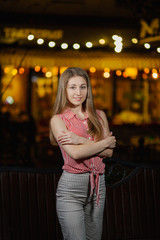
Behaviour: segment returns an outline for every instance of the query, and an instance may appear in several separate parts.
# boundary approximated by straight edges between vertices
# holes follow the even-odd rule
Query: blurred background
[[[139,163],[159,163],[160,151],[160,17],[160,10],[157,0],[136,1],[126,0],[49,0],[43,1],[31,0],[27,1],[21,0],[0,0],[0,124],[0,166],[29,166],[39,168],[61,167],[63,162],[59,148],[51,145],[48,138],[49,124],[56,95],[59,77],[66,68],[72,66],[84,68],[90,77],[93,90],[94,99],[96,108],[104,110],[108,118],[110,127],[118,139],[118,144],[114,155],[125,161],[133,161]]]

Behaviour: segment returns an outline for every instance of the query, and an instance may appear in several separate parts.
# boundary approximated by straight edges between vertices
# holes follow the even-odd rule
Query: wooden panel
[[[21,228],[19,227],[20,225],[21,220],[20,217],[20,205],[19,188],[19,183],[18,174],[15,172],[11,172],[9,173],[9,177],[10,195],[10,209],[11,227],[10,231],[11,233],[12,239],[19,240],[21,240]]]
[[[107,233],[107,238],[110,239],[115,239],[115,220],[114,216],[115,216],[114,210],[115,212],[114,207],[113,194],[113,190],[110,188],[108,188],[106,192],[106,202],[105,211],[104,215],[106,215],[106,221],[107,219],[106,223],[108,223],[102,227],[105,229],[106,227]]]
[[[124,236],[123,227],[124,223],[123,225],[123,215],[122,200],[121,191],[121,187],[118,187],[113,189],[113,195],[115,214],[115,225],[116,239],[122,238],[120,237],[123,236]]]
[[[57,240],[56,239],[55,236],[57,235],[56,232],[56,217],[55,198],[54,179],[54,175],[52,174],[49,174],[45,175],[45,184],[46,188],[45,192],[46,210],[47,220],[47,224],[48,240],[53,239]]]
[[[127,183],[121,186],[122,203],[123,213],[123,221],[124,227],[123,225],[124,231],[124,239],[131,239],[132,235],[131,214],[130,196],[129,193],[129,184]]]
[[[156,232],[155,225],[156,227],[155,212],[155,207],[153,191],[152,173],[151,171],[145,170],[144,169],[144,173],[145,189],[146,203],[147,221],[148,225],[148,238],[155,237]]]
[[[39,237],[40,231],[39,226],[38,209],[37,193],[36,182],[35,174],[33,173],[29,173],[27,174],[28,178],[28,189],[26,189],[28,192],[29,209],[29,215],[30,233],[30,240],[37,240],[41,239]]]
[[[138,213],[138,202],[137,191],[137,187],[135,177],[133,177],[129,182],[129,191],[130,197],[131,213],[131,218],[132,234],[132,238],[135,238],[135,240],[137,236],[140,236],[139,218]]]
[[[3,235],[3,239],[6,240],[11,240],[11,216],[10,197],[10,190],[9,177],[8,172],[2,172],[1,175],[1,199],[2,213],[1,211],[2,217],[2,221]]]
[[[19,187],[20,203],[19,208],[20,206],[20,213],[21,219],[20,226],[19,226],[21,229],[21,239],[26,240],[31,239],[30,234],[31,234],[30,230],[29,213],[29,200],[28,183],[28,177],[27,173],[20,173],[22,172],[18,173],[19,179]]]
[[[43,174],[36,174],[36,178],[37,194],[36,198],[37,197],[38,217],[39,231],[40,235],[39,233],[40,240],[48,239],[47,223],[46,208],[46,204],[45,193],[46,195],[45,186],[45,175]],[[48,192],[48,189],[47,190]]]
[[[155,213],[155,217],[156,221],[155,225],[156,229],[156,235],[157,239],[160,239],[160,189],[159,191],[160,187],[160,171],[156,170],[152,170],[152,174],[153,188],[154,201]]]
[[[145,188],[144,175],[144,171],[141,172],[141,173],[136,176],[137,188],[138,205],[139,221],[140,233],[140,237],[146,237],[147,239],[148,233],[148,226],[149,228],[147,221],[146,222],[147,216],[147,210],[146,212],[147,206],[145,192]]]
[[[6,172],[0,172],[0,226],[0,239],[3,240],[36,240],[63,240],[62,235],[56,212],[56,189],[60,174],[50,173],[43,173],[37,172],[33,173],[29,172],[10,171]],[[160,239],[160,230],[159,226],[160,218],[160,193],[159,189],[160,185],[160,171],[156,170],[147,169],[142,171],[127,182],[119,187],[111,188],[107,187],[106,202],[104,213],[103,235],[101,240],[139,239],[144,240],[149,239],[151,240]]]
[[[2,200],[1,195],[2,197],[2,189],[1,185],[2,181],[1,182],[2,176],[0,173],[0,239],[4,239],[2,238],[3,234],[3,222],[2,209]]]

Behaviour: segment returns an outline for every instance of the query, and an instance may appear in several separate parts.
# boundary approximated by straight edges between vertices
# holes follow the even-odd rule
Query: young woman
[[[63,172],[58,184],[57,191],[57,199],[56,204],[57,212],[63,235],[64,240],[101,240],[103,221],[103,215],[105,200],[105,182],[104,175],[105,165],[103,162],[103,157],[111,157],[116,143],[116,139],[109,130],[107,119],[104,112],[99,110],[96,110],[94,106],[90,81],[86,72],[80,68],[67,68],[60,77],[57,95],[53,111],[53,115],[50,122],[50,138],[52,143],[57,142],[61,150],[64,159]]]

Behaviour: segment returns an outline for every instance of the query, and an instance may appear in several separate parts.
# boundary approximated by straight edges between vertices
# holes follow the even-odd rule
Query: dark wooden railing
[[[61,170],[56,169],[50,170],[30,168],[2,167],[0,169],[0,240],[62,240],[62,236],[58,220],[56,215],[55,198],[57,183],[61,173]],[[160,234],[160,170],[155,168],[140,168],[134,175],[130,176],[131,171],[128,171],[123,184],[115,185],[111,178],[108,178],[108,172],[105,179],[109,179],[110,183],[107,183],[107,195],[104,216],[103,235],[102,240],[160,240]]]

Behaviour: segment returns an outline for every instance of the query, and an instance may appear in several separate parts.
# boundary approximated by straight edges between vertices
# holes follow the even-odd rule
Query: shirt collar
[[[64,114],[67,119],[71,119],[75,117],[78,119],[82,120],[83,119],[80,119],[73,111],[72,112],[69,108],[65,110],[64,113]],[[85,118],[83,120],[86,120],[88,117],[88,113],[86,112],[85,114]]]

